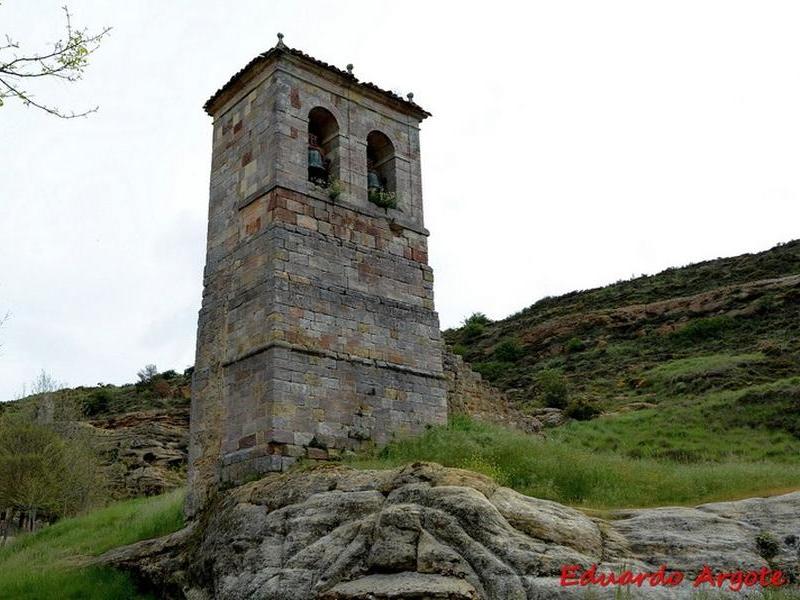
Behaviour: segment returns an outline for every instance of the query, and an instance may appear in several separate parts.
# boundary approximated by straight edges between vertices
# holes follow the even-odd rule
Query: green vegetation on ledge
[[[114,598],[118,600],[148,598],[139,594],[127,575],[110,568],[88,567],[81,566],[86,557],[97,556],[110,549],[145,539],[160,537],[183,527],[182,490],[161,496],[124,501],[78,518],[65,519],[35,534],[26,535],[0,550],[0,598],[13,598],[17,600],[55,598],[62,600],[85,600]]]

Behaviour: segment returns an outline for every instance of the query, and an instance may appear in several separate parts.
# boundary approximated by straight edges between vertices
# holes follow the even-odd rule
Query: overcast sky
[[[75,22],[96,29],[108,24],[114,28],[79,85],[36,87],[41,98],[75,110],[98,104],[101,110],[87,119],[60,121],[10,101],[0,109],[0,308],[12,315],[0,334],[0,400],[14,398],[41,368],[70,385],[131,382],[144,363],[178,369],[192,365],[204,259],[211,125],[201,106],[207,97],[256,54],[272,47],[280,30],[287,44],[340,67],[352,62],[358,77],[407,94],[434,114],[421,128],[424,192],[437,306],[444,329],[476,310],[501,319],[544,296],[597,286],[675,265],[767,248],[800,234],[800,2],[673,1],[419,2],[162,1],[109,2],[70,0]],[[63,0],[6,0],[0,7],[0,34],[9,33],[30,49],[59,35]]]

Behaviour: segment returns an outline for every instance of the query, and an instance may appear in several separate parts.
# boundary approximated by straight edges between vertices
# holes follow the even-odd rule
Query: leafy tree
[[[481,312],[475,312],[464,320],[464,325],[467,326],[474,324],[482,325],[484,326],[490,324],[492,321],[488,316]]]
[[[86,28],[74,28],[68,7],[64,6],[65,22],[65,30],[63,36],[50,44],[47,48],[40,50],[22,50],[22,44],[6,34],[4,44],[0,45],[0,107],[4,105],[6,99],[12,98],[57,117],[67,119],[84,116],[96,111],[98,107],[77,112],[64,110],[41,101],[29,90],[29,86],[41,80],[52,80],[56,79],[69,82],[75,82],[81,79],[88,64],[89,57],[97,50],[101,42],[110,32],[110,27],[103,28],[99,33],[90,33]]]
[[[139,383],[145,384],[151,382],[159,373],[156,364],[149,364],[136,373],[139,379]]]
[[[16,415],[6,415],[0,422],[0,513],[5,513],[6,523],[14,512],[20,513],[28,529],[33,530],[38,517],[43,515],[49,518],[73,515],[85,510],[100,499],[104,485],[96,459],[87,441],[79,436],[69,439],[64,439],[52,430]]]

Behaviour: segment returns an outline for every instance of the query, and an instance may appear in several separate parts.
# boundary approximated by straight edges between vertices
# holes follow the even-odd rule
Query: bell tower
[[[427,263],[427,231],[424,226],[420,170],[419,125],[429,114],[414,102],[354,77],[351,64],[343,71],[285,45],[279,33],[278,45],[253,59],[209,99],[204,107],[214,121],[206,264],[192,392],[188,513],[193,514],[219,484],[240,482],[256,474],[287,468],[300,458],[326,460],[366,444],[384,444],[397,435],[414,434],[446,421],[447,409],[439,324],[433,301],[433,273]]]

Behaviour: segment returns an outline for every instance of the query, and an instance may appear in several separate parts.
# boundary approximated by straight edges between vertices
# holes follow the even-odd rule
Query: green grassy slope
[[[144,598],[125,574],[109,568],[85,567],[80,566],[86,557],[98,555],[112,548],[173,532],[183,526],[182,490],[160,496],[131,500],[118,503],[81,517],[63,520],[35,534],[22,537],[0,550],[0,598],[40,600],[49,599],[127,599]]]
[[[567,403],[588,405],[607,414],[588,423],[575,423],[551,435],[590,449],[609,450],[633,457],[665,458],[684,462],[735,459],[795,461],[800,452],[800,240],[761,253],[706,262],[596,289],[543,300],[502,321],[471,325],[445,332],[446,341],[477,370],[508,394],[523,411],[554,404],[548,393],[548,381],[559,380],[567,390]]]
[[[663,459],[633,458],[612,450],[599,451],[576,444],[574,439],[541,438],[507,430],[497,426],[473,421],[463,417],[456,417],[445,427],[433,428],[420,437],[400,440],[378,451],[353,458],[349,463],[359,468],[389,468],[419,460],[433,461],[448,466],[473,470],[493,477],[497,482],[525,494],[584,508],[602,509],[672,505],[694,505],[706,502],[785,492],[800,485],[800,460],[793,463],[744,460],[731,456],[717,462],[700,462],[685,464]]]

